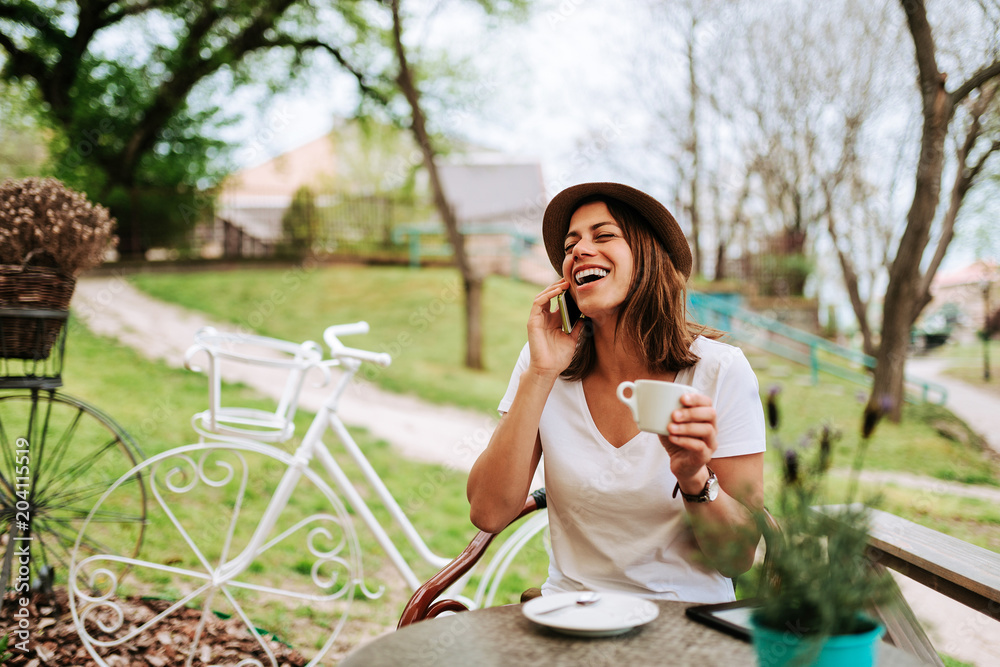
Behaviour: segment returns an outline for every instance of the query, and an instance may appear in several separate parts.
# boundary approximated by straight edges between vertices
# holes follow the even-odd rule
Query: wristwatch
[[[706,466],[709,476],[703,489],[697,494],[687,494],[680,490],[679,482],[677,482],[672,494],[672,498],[676,497],[679,491],[686,502],[704,503],[713,501],[717,498],[719,491],[719,484],[716,475],[711,469]]]

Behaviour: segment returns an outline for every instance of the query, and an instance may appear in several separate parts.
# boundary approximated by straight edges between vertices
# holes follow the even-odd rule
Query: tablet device
[[[693,620],[697,621],[745,641],[751,641],[751,630],[750,617],[757,604],[756,599],[746,599],[733,602],[690,606],[686,610],[686,615]]]

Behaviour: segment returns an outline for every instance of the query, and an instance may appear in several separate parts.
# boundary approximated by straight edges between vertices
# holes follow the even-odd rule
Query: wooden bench
[[[883,511],[873,509],[869,531],[869,557],[876,567],[891,569],[994,619],[1000,617],[1000,554],[982,548]],[[943,666],[941,659],[897,587],[895,601],[876,610],[886,627],[886,641],[919,657],[929,664]]]

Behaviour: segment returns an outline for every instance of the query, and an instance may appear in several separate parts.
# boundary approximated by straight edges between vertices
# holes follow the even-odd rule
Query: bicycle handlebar
[[[348,335],[367,334],[370,329],[369,325],[365,320],[352,323],[336,324],[328,326],[324,332],[324,337],[329,343],[329,337],[334,337]]]
[[[336,358],[351,358],[376,364],[383,367],[389,366],[391,362],[391,356],[386,353],[379,353],[347,347],[340,342],[339,336],[361,334],[369,332],[369,326],[367,322],[361,322],[333,325],[326,328],[323,335],[324,340],[330,348],[332,356]]]

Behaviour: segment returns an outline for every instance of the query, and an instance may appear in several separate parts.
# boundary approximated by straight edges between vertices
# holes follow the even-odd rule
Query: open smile
[[[607,276],[609,272],[607,269],[593,267],[591,268],[585,268],[576,272],[574,275],[574,280],[577,286],[580,286],[597,281]]]

